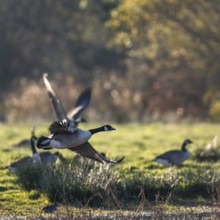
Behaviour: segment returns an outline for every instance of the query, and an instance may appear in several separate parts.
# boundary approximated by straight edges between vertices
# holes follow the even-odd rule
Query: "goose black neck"
[[[181,147],[182,152],[183,151],[187,151],[186,147],[187,145],[188,144],[184,141]]]
[[[93,134],[104,131],[104,127],[102,127],[104,126],[92,129],[89,130],[91,134]]]
[[[37,153],[37,151],[35,145],[35,140],[32,136],[31,141],[31,146],[32,152],[33,154]]]

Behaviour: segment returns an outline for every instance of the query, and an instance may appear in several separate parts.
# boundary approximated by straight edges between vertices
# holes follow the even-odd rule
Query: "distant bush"
[[[215,136],[212,141],[208,143],[205,147],[201,147],[196,150],[194,154],[194,159],[200,162],[207,161],[207,162],[211,162],[220,160],[220,146],[217,141],[217,136]]]
[[[210,106],[209,110],[209,114],[212,120],[216,122],[220,122],[220,101],[217,101],[213,102]]]

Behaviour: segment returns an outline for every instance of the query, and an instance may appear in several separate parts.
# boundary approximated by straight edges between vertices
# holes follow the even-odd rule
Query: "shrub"
[[[205,146],[206,147],[199,148],[196,150],[194,155],[194,159],[200,162],[206,161],[209,162],[218,161],[220,158],[220,146],[218,144],[217,140],[217,136],[215,136],[212,141]]]
[[[216,122],[219,122],[220,120],[220,101],[218,100],[215,101],[210,105],[209,114],[212,120]]]
[[[104,198],[111,196],[112,190],[118,181],[118,173],[113,171],[110,165],[105,165],[99,164],[89,160],[81,158],[76,164],[75,160],[70,161],[69,163],[57,166],[47,166],[37,163],[27,167],[25,167],[16,172],[17,178],[18,183],[26,190],[38,189],[42,193],[46,194],[51,202],[55,202],[72,203],[70,204],[81,202],[79,203],[86,204],[89,200],[89,205],[97,205],[96,202],[100,205]]]
[[[171,168],[170,168],[161,175],[162,174],[146,173],[137,173],[129,174],[131,175],[126,174],[121,178],[122,180],[122,188],[120,192],[117,193],[121,193],[120,198],[122,198],[122,197],[126,200],[135,200],[137,201],[143,199],[147,199],[148,201],[163,200],[167,200],[167,199],[170,195],[173,189],[177,184],[178,182],[178,178],[176,177],[176,173],[175,169]]]
[[[190,199],[199,197],[211,199],[213,187],[217,185],[220,180],[220,176],[219,172],[205,169],[205,167],[196,169],[192,168],[184,168],[172,167],[161,172],[132,172],[128,170],[116,169],[112,165],[101,164],[82,158],[79,161],[75,159],[63,164],[59,164],[54,166],[44,166],[37,163],[21,169],[16,173],[19,184],[26,190],[31,190],[36,189],[41,193],[46,194],[48,198],[51,202],[57,202],[67,204],[82,205],[100,207],[106,207],[111,208],[117,206],[121,207],[121,202],[126,203],[134,202],[138,203],[144,201],[162,201],[168,202],[171,198],[180,203],[182,198],[188,198]]]
[[[213,186],[217,184],[220,180],[220,176],[219,172],[210,170],[208,170],[204,167],[205,168],[200,168],[196,169],[190,168],[181,170],[178,174],[180,178],[179,182],[178,187],[175,188],[174,193],[177,195],[175,196],[178,200],[178,198],[195,198],[199,197],[211,199],[211,190]]]

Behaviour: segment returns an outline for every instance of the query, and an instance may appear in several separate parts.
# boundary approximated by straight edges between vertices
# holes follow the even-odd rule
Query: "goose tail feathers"
[[[37,140],[36,144],[38,148],[47,150],[52,149],[52,148],[48,146],[50,143],[50,139],[49,138],[44,136],[40,136]]]

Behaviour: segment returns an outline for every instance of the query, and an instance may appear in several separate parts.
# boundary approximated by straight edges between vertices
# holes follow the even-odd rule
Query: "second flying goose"
[[[49,97],[52,104],[58,120],[60,121],[64,121],[68,122],[68,126],[73,127],[77,127],[78,123],[83,121],[85,120],[79,117],[80,115],[87,106],[89,105],[91,97],[91,89],[89,88],[83,91],[80,95],[76,101],[75,106],[75,107],[70,110],[66,115],[66,113],[64,109],[60,99],[58,98],[51,85],[47,77],[49,76],[45,73],[44,75],[43,73],[43,80],[47,90],[48,94]]]

